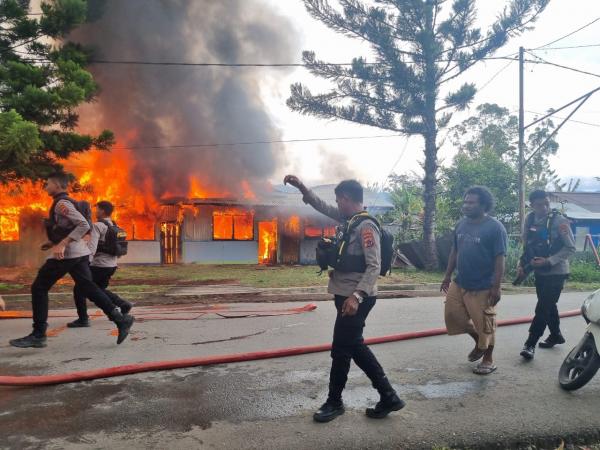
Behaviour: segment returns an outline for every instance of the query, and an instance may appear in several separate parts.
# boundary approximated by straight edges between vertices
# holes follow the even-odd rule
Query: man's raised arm
[[[309,189],[301,182],[299,178],[293,175],[287,175],[284,179],[284,184],[289,184],[297,188],[303,195],[303,199],[304,203],[311,205],[314,209],[338,222],[343,222],[344,219],[339,212],[338,208],[330,205],[321,200],[314,192]]]

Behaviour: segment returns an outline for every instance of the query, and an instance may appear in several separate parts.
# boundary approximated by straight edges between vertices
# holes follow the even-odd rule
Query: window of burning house
[[[240,209],[225,209],[213,212],[213,240],[229,240],[250,241],[254,239],[254,212]]]
[[[323,226],[316,226],[312,224],[306,224],[304,228],[304,237],[307,239],[319,239],[323,237],[330,237],[334,236],[336,232],[335,230],[335,226],[321,227]]]

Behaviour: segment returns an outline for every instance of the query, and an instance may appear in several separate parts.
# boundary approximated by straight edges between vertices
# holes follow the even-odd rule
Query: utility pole
[[[518,128],[519,132],[518,149],[518,176],[519,198],[519,223],[521,234],[522,235],[524,231],[525,215],[525,148],[524,137],[525,133],[524,112],[524,48],[520,46],[519,51],[519,121]]]

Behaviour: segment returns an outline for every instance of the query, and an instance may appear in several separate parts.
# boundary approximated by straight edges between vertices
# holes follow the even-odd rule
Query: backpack
[[[90,204],[86,200],[78,201],[73,199],[66,194],[55,197],[49,212],[49,218],[45,220],[45,225],[48,239],[55,244],[59,243],[69,235],[76,227],[71,227],[67,228],[59,227],[55,220],[55,211],[57,203],[62,200],[65,200],[71,203],[75,208],[86,220],[91,229],[86,234],[91,233],[92,225],[92,210]]]
[[[106,225],[107,229],[104,240],[98,242],[97,252],[104,253],[113,256],[121,257],[127,254],[128,250],[127,234],[125,230],[119,227],[115,221],[111,223],[105,220],[100,220],[98,221]]]
[[[325,270],[330,266],[336,269],[347,272],[365,272],[366,266],[363,255],[355,258],[345,253],[349,242],[352,231],[365,220],[369,220],[373,221],[380,232],[381,264],[380,276],[385,276],[391,272],[392,261],[393,257],[393,245],[394,239],[393,235],[383,228],[376,219],[364,211],[352,217],[347,223],[340,233],[333,239],[327,238],[321,239],[317,246],[317,261],[321,269]]]

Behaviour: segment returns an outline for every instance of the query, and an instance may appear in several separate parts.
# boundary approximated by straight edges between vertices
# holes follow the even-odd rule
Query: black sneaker
[[[37,336],[34,333],[22,338],[10,340],[10,345],[21,348],[41,348],[46,347],[46,343],[47,339],[46,336]]]
[[[398,411],[405,407],[405,402],[399,398],[395,393],[389,397],[383,398],[378,402],[374,408],[367,408],[365,412],[367,417],[371,418],[380,419],[385,417],[394,411]]]
[[[329,422],[341,415],[346,411],[342,402],[333,402],[329,401],[325,402],[313,416],[314,421],[321,423]]]
[[[563,336],[561,335],[549,335],[546,339],[546,340],[539,343],[539,347],[547,349],[548,348],[552,348],[556,345],[564,344],[566,342]]]
[[[525,345],[520,353],[520,354],[524,359],[528,360],[532,360],[534,357],[535,352],[535,348],[536,347],[532,346]]]
[[[85,320],[79,318],[74,321],[68,323],[67,326],[69,328],[77,328],[90,327],[91,325],[89,319],[85,319]]]

